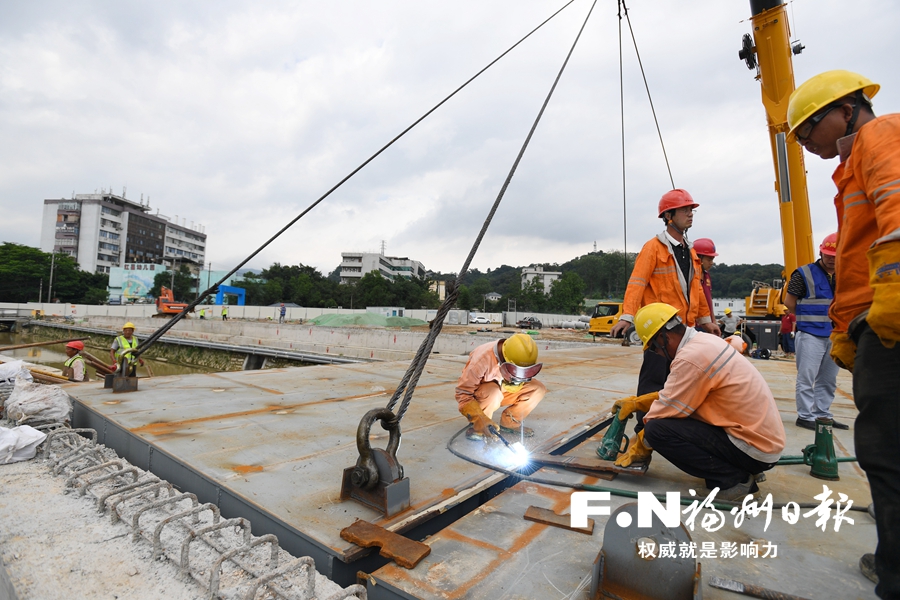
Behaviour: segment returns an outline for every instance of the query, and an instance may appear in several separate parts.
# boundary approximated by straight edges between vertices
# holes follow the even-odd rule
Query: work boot
[[[505,426],[501,424],[500,429],[502,433],[507,433],[516,435],[520,435],[524,437],[529,438],[534,436],[534,430],[531,428],[522,426],[510,427]]]
[[[500,421],[500,432],[520,435],[527,438],[533,437],[534,433],[534,430],[528,427],[523,426],[521,422],[511,416],[508,412],[504,412]],[[504,425],[504,421],[508,419],[513,425]]]
[[[760,472],[762,473],[756,474],[753,476],[754,480],[756,483],[760,483],[766,481],[766,476],[765,472]]]
[[[747,495],[755,496],[755,492],[751,490],[755,485],[754,477],[750,476],[745,483],[739,483],[729,488],[719,491],[715,499],[736,502],[742,502]]]
[[[835,429],[845,430],[849,430],[849,425],[845,424],[834,419],[832,421],[832,427]]]
[[[859,561],[859,568],[863,575],[876,584],[880,583],[876,571],[874,554],[870,553],[865,553]]]
[[[796,426],[799,427],[815,431],[816,427],[816,424],[814,420],[805,420],[798,418],[795,423]]]

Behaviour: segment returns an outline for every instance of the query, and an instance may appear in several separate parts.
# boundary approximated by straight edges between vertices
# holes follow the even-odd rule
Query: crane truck
[[[775,191],[778,197],[784,257],[784,268],[782,279],[771,282],[754,282],[752,291],[745,301],[746,325],[755,338],[759,350],[776,350],[778,341],[779,319],[787,310],[782,301],[786,281],[794,270],[815,260],[805,168],[801,147],[797,144],[788,144],[786,138],[788,132],[787,113],[789,98],[795,87],[792,56],[801,53],[804,47],[798,42],[791,43],[786,8],[783,0],[750,0],[752,33],[743,36],[739,57],[750,70],[756,70],[755,78],[760,82],[775,170]]]

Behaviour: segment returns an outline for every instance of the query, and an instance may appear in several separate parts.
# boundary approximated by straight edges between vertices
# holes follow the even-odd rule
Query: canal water
[[[61,369],[66,358],[64,344],[51,345],[14,350],[0,351],[5,356],[12,357],[32,363],[45,365]],[[152,371],[153,376],[212,372],[212,369],[196,366],[190,366],[145,358],[145,363],[149,364]],[[40,341],[46,341],[46,337],[39,339],[28,333],[11,333],[3,330],[0,334],[0,348],[13,345],[25,344]],[[85,350],[102,361],[110,363],[109,348],[86,346]],[[59,339],[69,339],[79,337],[76,332],[60,331]],[[138,368],[138,376],[144,376],[148,374],[145,368]],[[97,378],[93,368],[87,367],[92,380]]]

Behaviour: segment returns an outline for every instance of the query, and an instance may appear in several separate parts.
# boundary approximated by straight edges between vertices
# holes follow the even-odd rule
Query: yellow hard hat
[[[808,119],[821,109],[834,102],[861,89],[868,100],[874,97],[880,89],[880,85],[859,74],[843,70],[833,70],[816,75],[799,86],[790,96],[787,112],[787,119],[790,130],[786,139],[790,142],[796,139],[796,130]]]
[[[731,308],[725,308],[724,311],[725,314],[731,314],[732,311]]]
[[[135,325],[131,322],[127,322],[127,323],[123,325],[122,330],[127,329],[129,328],[133,330],[136,329]]]
[[[538,348],[531,336],[523,333],[518,333],[505,340],[501,340],[499,345],[502,361],[500,365],[501,374],[506,381],[525,381],[529,380],[538,374],[542,367],[542,363],[537,363],[538,353]]]
[[[678,314],[679,310],[670,305],[663,303],[651,303],[638,310],[634,318],[634,324],[636,332],[642,341],[644,350],[647,350],[649,343],[658,332],[674,317]]]

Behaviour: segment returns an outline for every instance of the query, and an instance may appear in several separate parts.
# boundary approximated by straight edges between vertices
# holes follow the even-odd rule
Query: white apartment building
[[[561,272],[548,271],[544,271],[542,266],[523,268],[521,276],[521,288],[523,289],[535,279],[540,280],[543,285],[545,295],[549,294],[552,282],[560,278],[562,274]]]
[[[340,267],[340,273],[341,283],[354,283],[358,281],[367,273],[373,271],[379,271],[382,276],[392,281],[397,277],[413,278],[425,278],[425,268],[421,262],[404,257],[392,257],[377,253],[355,252],[343,252]]]
[[[46,252],[62,252],[74,257],[83,271],[109,273],[111,268],[122,266],[127,263],[156,264],[172,264],[176,260],[202,266],[205,260],[206,234],[171,222],[169,218],[157,212],[153,215],[148,201],[135,202],[109,192],[103,191],[93,194],[76,194],[70,199],[44,199],[40,248]]]

